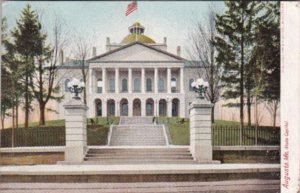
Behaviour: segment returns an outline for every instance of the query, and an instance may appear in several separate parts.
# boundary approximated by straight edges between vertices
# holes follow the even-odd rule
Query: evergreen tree
[[[43,44],[43,35],[41,35],[41,25],[38,19],[37,13],[32,10],[30,5],[27,5],[22,12],[20,18],[17,22],[17,27],[13,30],[12,35],[14,39],[14,43],[16,47],[17,52],[21,55],[25,62],[23,66],[24,88],[24,98],[25,120],[25,127],[28,127],[29,113],[31,108],[30,104],[33,99],[33,95],[29,85],[33,83],[29,81],[34,71],[34,57],[40,55],[41,55]]]
[[[253,79],[257,81],[255,81],[255,85],[260,87],[257,96],[260,100],[263,100],[267,102],[267,107],[272,115],[273,122],[273,126],[275,127],[276,121],[276,117],[280,99],[280,27],[279,29],[280,23],[279,22],[280,17],[279,13],[280,7],[279,2],[274,3],[265,3],[266,10],[263,19],[257,21],[256,27],[255,44],[253,49],[251,62],[253,66],[256,66],[256,73],[253,74]],[[258,75],[259,75],[262,83],[258,84],[257,79]]]
[[[3,34],[2,39],[3,50],[2,57],[2,66],[0,67],[4,68],[3,74],[4,73],[2,81],[3,87],[7,87],[7,91],[6,96],[10,96],[8,98],[10,106],[12,110],[11,117],[12,115],[12,122],[13,128],[18,128],[18,112],[19,104],[21,103],[21,99],[24,89],[23,90],[22,77],[23,71],[21,67],[22,67],[22,63],[24,66],[24,64],[17,53],[16,48],[16,47],[10,40],[8,34],[7,34],[5,29],[2,29]],[[3,89],[2,91],[3,95],[5,93],[5,89]],[[5,21],[5,17],[4,20],[2,21]],[[2,25],[5,26],[7,25]]]
[[[12,106],[11,93],[10,87],[11,89],[10,78],[11,75],[3,65],[1,65],[1,122],[2,130],[4,127],[4,122],[6,117],[10,116],[10,114],[8,111]]]
[[[222,15],[217,15],[216,22],[217,29],[220,35],[216,39],[217,56],[216,61],[223,66],[223,73],[221,78],[225,90],[222,96],[226,99],[235,99],[239,98],[239,103],[231,104],[235,106],[239,106],[240,110],[240,125],[241,131],[243,131],[244,119],[244,108],[245,86],[246,82],[249,81],[247,72],[248,58],[246,53],[251,46],[253,39],[253,31],[255,20],[259,19],[258,14],[262,9],[262,5],[260,2],[248,1],[226,1],[225,4],[227,8],[226,12]]]
[[[1,69],[1,122],[2,130],[4,127],[4,121],[7,116],[9,116],[9,113],[7,112],[11,107],[10,93],[11,94],[9,87],[10,89],[10,85],[5,83],[7,83],[11,82],[9,80],[10,74],[5,66],[4,64],[3,66],[3,61],[5,53],[1,52],[1,58],[2,62]],[[1,27],[1,37],[2,45],[6,40],[7,42],[7,38],[6,29],[7,29],[6,18],[3,18],[1,22],[2,22]]]

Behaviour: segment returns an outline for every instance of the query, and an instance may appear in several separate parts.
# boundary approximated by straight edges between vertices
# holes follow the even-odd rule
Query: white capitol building
[[[88,117],[103,116],[168,116],[189,117],[188,107],[194,98],[195,94],[190,85],[193,80],[199,78],[199,68],[194,67],[185,59],[180,56],[180,47],[177,47],[177,54],[175,55],[167,51],[167,40],[165,37],[163,43],[157,43],[153,40],[144,34],[145,29],[140,23],[136,22],[129,29],[130,34],[125,37],[120,44],[112,44],[108,37],[106,43],[106,52],[97,56],[95,48],[93,50],[93,57],[87,61],[88,77],[86,88],[87,94]],[[68,90],[67,83],[74,77],[81,79],[82,75],[78,62],[74,61],[67,61],[59,72],[61,83],[62,92],[65,96],[62,102],[58,104],[58,113],[60,118],[64,118],[64,111],[63,104],[73,96]]]
[[[192,81],[200,78],[204,71],[199,65],[195,66],[195,63],[181,57],[181,49],[179,45],[175,51],[176,54],[170,53],[167,49],[167,38],[164,37],[162,43],[158,43],[144,34],[145,29],[140,23],[136,22],[129,29],[129,34],[119,43],[111,43],[110,38],[106,38],[106,52],[100,55],[96,55],[96,48],[93,48],[93,57],[86,62],[87,79],[86,83],[87,101],[88,110],[87,114],[88,118],[92,118],[96,116],[101,116],[105,117],[110,116],[160,116],[189,118],[189,106],[196,96],[191,86]],[[68,89],[67,84],[73,78],[82,79],[82,74],[79,60],[67,60],[59,71],[58,80],[60,81],[61,95],[64,95],[64,100],[59,103],[55,102],[50,105],[50,109],[55,109],[55,115],[52,113],[47,113],[47,119],[64,119],[65,114],[63,105],[74,96]],[[215,119],[226,120],[239,121],[239,108],[231,108],[223,105],[229,102],[234,102],[234,100],[226,101],[221,99],[215,105]],[[272,125],[272,119],[264,103],[259,105],[259,123],[265,125]],[[276,125],[280,125],[280,113],[277,114]],[[255,120],[255,111],[252,107],[252,120]]]

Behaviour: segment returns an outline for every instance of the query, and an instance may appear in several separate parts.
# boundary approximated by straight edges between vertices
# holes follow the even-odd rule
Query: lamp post
[[[201,78],[197,79],[197,80],[192,82],[191,85],[194,91],[194,92],[199,93],[197,94],[200,96],[196,97],[202,100],[205,99],[204,94],[206,93],[208,86],[208,82],[205,81]]]
[[[75,93],[75,96],[73,97],[72,98],[76,100],[80,100],[80,97],[78,95],[80,92],[81,94],[85,86],[84,82],[82,82],[75,78],[73,78],[68,84],[67,86],[71,93]]]
[[[210,163],[220,163],[213,161],[212,136],[212,131],[211,114],[213,106],[208,100],[205,100],[205,94],[207,90],[208,86],[208,82],[204,81],[201,77],[195,81],[191,83],[191,86],[198,95],[196,99],[192,102],[189,109],[190,111],[190,149],[194,159],[199,162]]]

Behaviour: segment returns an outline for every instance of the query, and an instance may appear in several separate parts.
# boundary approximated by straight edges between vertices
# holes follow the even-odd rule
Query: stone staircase
[[[144,147],[142,148],[106,148],[98,149],[94,148],[90,148],[85,158],[84,164],[191,164],[195,163],[188,148],[162,147],[157,148],[149,147],[151,148]]]
[[[167,140],[166,133],[162,125],[154,125],[152,122],[153,117],[121,117],[120,124],[112,127],[108,146],[109,145],[112,146],[163,146],[167,145]]]
[[[113,126],[111,132],[111,137],[109,145],[112,146],[161,146],[166,145],[166,139],[163,128],[161,125],[142,125],[144,126],[138,125],[116,125],[118,126]]]
[[[195,163],[188,147],[174,147],[168,146],[168,141],[165,129],[162,125],[156,125],[152,123],[153,119],[152,117],[121,117],[119,125],[113,125],[110,131],[108,146],[99,148],[95,147],[89,149],[85,157],[83,164],[191,164]]]
[[[118,124],[123,125],[148,125],[153,124],[153,117],[143,117],[137,116],[135,117],[120,117],[120,123]]]

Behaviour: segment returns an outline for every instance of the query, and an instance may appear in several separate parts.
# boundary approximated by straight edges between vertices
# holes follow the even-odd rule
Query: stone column
[[[85,155],[87,151],[87,141],[86,118],[86,114],[88,107],[79,100],[76,100],[72,99],[64,105],[65,111],[65,115],[66,137],[65,160],[67,162],[78,163],[82,162],[84,159]]]
[[[145,68],[142,68],[141,71],[141,93],[145,93]]]
[[[106,68],[102,68],[102,84],[103,82],[102,89],[102,93],[106,93]]]
[[[95,87],[97,81],[96,78],[96,71],[94,70],[92,70],[92,85],[91,83],[92,87],[91,90],[92,88],[92,93],[96,93],[97,91],[96,85]]]
[[[102,115],[103,117],[107,117],[107,101],[108,100],[104,99],[100,102],[102,102]]]
[[[180,93],[182,93],[183,95],[184,91],[184,69],[182,66],[180,69]]]
[[[167,117],[172,117],[172,100],[171,99],[167,99]]]
[[[141,116],[146,116],[146,107],[145,100],[143,99],[141,99]]]
[[[128,100],[128,116],[131,117],[133,116],[133,102],[130,98],[130,100]]]
[[[167,68],[167,93],[171,93],[171,68]]]
[[[89,88],[89,93],[92,94],[92,87],[93,89],[92,81],[92,77],[93,79],[92,74],[92,70],[93,69],[89,68],[89,73],[88,71],[89,75],[88,77],[89,81],[89,86],[88,84]]]
[[[155,68],[154,71],[154,93],[158,93],[158,68]]]
[[[119,100],[115,100],[115,116],[120,116],[120,113],[119,108],[120,110],[119,105]]]
[[[180,102],[179,106],[180,104],[179,109],[179,116],[182,118],[186,117],[185,113],[186,111],[185,103],[185,99],[184,96],[181,100],[180,98]]]
[[[119,93],[119,68],[115,68],[115,93]]]
[[[193,156],[196,161],[203,162],[212,162],[213,153],[212,148],[211,115],[211,110],[213,106],[214,105],[205,100],[201,100],[197,98],[190,106],[190,149]]]
[[[154,116],[157,116],[157,108],[158,110],[157,105],[157,99],[155,99],[154,102],[154,109],[153,107],[154,114],[153,112]]]
[[[132,68],[128,68],[128,93],[132,93]]]

